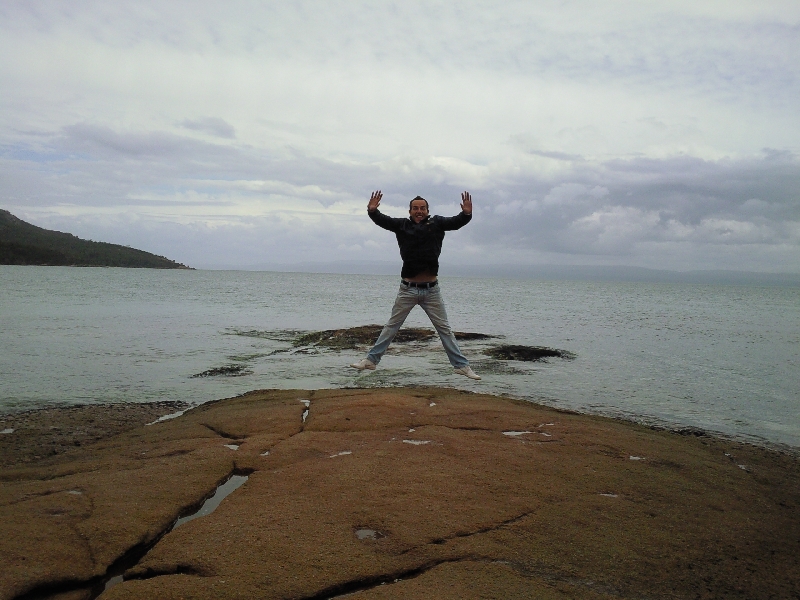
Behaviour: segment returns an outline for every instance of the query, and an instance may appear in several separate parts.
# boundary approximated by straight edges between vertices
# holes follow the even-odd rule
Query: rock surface
[[[0,496],[0,598],[41,597],[85,600],[113,562],[133,548],[152,549],[126,571],[126,580],[101,594],[103,600],[142,598],[273,598],[320,599],[350,593],[352,598],[787,598],[800,596],[800,463],[788,455],[708,437],[683,436],[607,419],[561,412],[524,402],[445,389],[262,391],[201,406],[176,419],[128,431],[60,455],[3,470]],[[195,509],[235,472],[250,477],[211,513],[169,531],[177,517]]]
[[[0,466],[6,467],[15,464],[30,462],[71,451],[83,445],[92,443],[147,424],[165,415],[173,414],[188,407],[184,402],[162,401],[149,403],[98,404],[51,408],[0,415],[0,432],[9,432],[0,436]]]

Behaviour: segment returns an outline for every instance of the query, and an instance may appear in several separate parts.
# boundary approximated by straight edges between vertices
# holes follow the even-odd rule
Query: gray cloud
[[[78,153],[84,153],[100,158],[114,154],[118,155],[135,157],[142,156],[157,156],[174,155],[186,142],[179,137],[160,132],[152,132],[144,133],[134,132],[122,133],[114,131],[111,128],[84,123],[81,123],[64,127],[65,138],[61,148]]]
[[[235,128],[223,119],[216,117],[206,117],[197,119],[187,119],[182,122],[181,126],[188,129],[206,133],[220,138],[235,139],[236,137]]]

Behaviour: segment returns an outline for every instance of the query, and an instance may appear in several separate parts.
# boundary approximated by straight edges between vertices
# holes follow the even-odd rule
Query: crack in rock
[[[148,580],[163,576],[178,575],[186,575],[200,577],[213,577],[217,575],[214,573],[204,572],[192,566],[193,565],[181,564],[169,569],[160,570],[152,569],[148,569],[145,573],[125,579],[125,581],[140,580]]]
[[[57,490],[49,490],[42,492],[27,492],[22,496],[2,504],[5,506],[11,506],[25,502],[31,501],[56,494],[62,493],[68,493],[69,490],[63,489]]]
[[[495,531],[514,523],[517,522],[530,515],[534,511],[527,511],[517,516],[510,518],[499,523],[499,524],[486,527],[472,532],[457,533],[450,539],[462,538],[487,533],[491,531]]]
[[[91,588],[101,578],[94,578],[90,580],[64,579],[35,586],[19,595],[15,596],[12,600],[41,600],[49,598],[53,596],[78,590],[86,590]]]
[[[519,515],[508,519],[496,524],[468,532],[458,532],[446,537],[433,539],[425,544],[411,547],[399,553],[398,555],[404,555],[417,549],[425,545],[441,545],[452,540],[474,536],[498,530],[521,520],[530,515],[534,511],[527,511]]]
[[[300,598],[299,600],[330,600],[354,593],[368,590],[386,584],[394,583],[404,580],[413,579],[442,564],[476,560],[472,557],[464,556],[453,558],[441,559],[427,562],[417,567],[396,572],[369,576],[333,585],[320,591],[313,595]]]
[[[218,490],[236,476],[249,476],[253,470],[234,469],[206,495],[199,501],[181,510],[179,514],[169,525],[148,541],[143,539],[123,553],[108,567],[103,575],[81,580],[77,579],[64,579],[39,585],[17,596],[12,600],[39,600],[60,594],[81,590],[89,591],[89,597],[94,600],[109,588],[124,581],[124,573],[139,563],[162,538],[186,520],[186,516],[192,516],[201,511],[206,502],[217,494]],[[161,575],[182,574],[208,576],[188,565],[177,565],[176,570],[135,578],[146,579]],[[87,539],[71,525],[77,536],[85,542],[93,564],[97,564],[93,551]],[[221,501],[241,485],[240,483],[218,500]],[[205,516],[216,509],[216,504],[213,509],[199,516]]]
[[[206,423],[200,424],[205,427],[217,435],[223,438],[233,440],[241,440],[246,438],[246,436],[241,436],[232,434]]]
[[[333,600],[359,592],[366,591],[385,585],[389,585],[416,578],[443,564],[466,562],[473,562],[489,564],[498,564],[510,567],[519,575],[526,578],[540,578],[552,583],[564,583],[610,596],[622,598],[628,598],[620,589],[602,583],[547,569],[531,568],[525,565],[515,562],[471,555],[460,556],[429,561],[417,567],[396,572],[370,576],[330,586],[313,595],[300,598],[299,600]],[[526,516],[522,515],[503,523],[507,524]]]
[[[149,552],[164,536],[184,523],[199,517],[206,516],[215,510],[223,500],[244,483],[253,470],[235,469],[216,486],[213,492],[206,494],[202,500],[181,511],[184,516],[175,519],[168,528],[159,533],[153,541],[134,555],[127,553],[108,569],[100,585],[93,588],[92,600],[111,587],[125,581],[124,573],[141,562]],[[148,579],[163,575],[182,574],[204,576],[210,576],[189,565],[179,565],[169,571],[148,573],[143,576],[132,577],[131,579]],[[236,476],[244,478],[238,481],[221,495],[212,507],[206,505],[216,497],[224,487],[230,483]]]
[[[440,427],[452,430],[463,431],[487,431],[492,432],[496,430],[487,427],[469,426],[453,426],[436,424],[432,424],[428,426]]]
[[[303,398],[297,399],[304,405],[304,409],[301,416],[301,428],[299,433],[302,433],[304,431],[307,419],[310,413],[310,407],[314,394],[313,389],[309,394],[309,398]]]

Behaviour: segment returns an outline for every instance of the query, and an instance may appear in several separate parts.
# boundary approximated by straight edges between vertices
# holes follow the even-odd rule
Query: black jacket
[[[438,259],[441,252],[442,244],[446,231],[457,230],[470,222],[472,216],[463,212],[453,217],[431,216],[418,224],[414,223],[410,218],[393,218],[383,214],[376,208],[374,211],[368,211],[369,216],[376,225],[395,233],[403,262],[401,277],[410,278],[426,270],[433,275],[438,275],[439,264]]]

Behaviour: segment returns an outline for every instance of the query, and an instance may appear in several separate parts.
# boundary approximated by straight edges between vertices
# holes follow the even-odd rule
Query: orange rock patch
[[[800,594],[800,511],[800,466],[794,457],[709,437],[691,438],[603,418],[561,412],[524,402],[445,389],[382,389],[378,390],[262,391],[201,406],[176,419],[124,433],[71,453],[4,471],[0,500],[0,599],[12,599],[31,592],[69,592],[71,598],[89,598],[109,566],[133,547],[157,543],[125,573],[125,581],[105,591],[100,598],[277,598],[322,599],[349,593],[352,598],[744,598],[792,597]],[[173,520],[195,507],[232,473],[249,473],[249,480],[210,513],[169,532]]]

